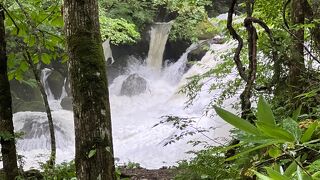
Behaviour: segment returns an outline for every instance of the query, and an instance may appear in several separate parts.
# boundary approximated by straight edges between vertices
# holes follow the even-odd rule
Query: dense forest
[[[8,180],[21,179],[48,179],[59,180],[68,179],[91,180],[150,179],[170,180],[224,179],[303,180],[320,179],[320,70],[320,2],[315,0],[55,0],[0,0],[0,118],[1,166],[0,179]]]

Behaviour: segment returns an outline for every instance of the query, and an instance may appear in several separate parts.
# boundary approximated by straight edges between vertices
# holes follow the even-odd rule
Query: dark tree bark
[[[110,180],[115,179],[112,137],[110,109],[109,101],[107,80],[105,75],[106,71],[99,25],[98,10],[98,5],[96,0],[64,0],[64,13],[65,31],[68,49],[69,62],[69,71],[71,87],[73,98],[74,119],[75,129],[76,155],[75,159],[77,176],[79,180],[99,179],[104,180]]]
[[[306,70],[304,62],[304,28],[300,28],[296,30],[292,30],[292,36],[293,41],[291,49],[291,57],[289,63],[289,85],[293,88],[293,92],[297,92],[298,93],[302,91],[300,90],[299,90],[303,84],[302,79],[302,75],[305,71]],[[305,18],[304,7],[304,0],[292,0],[291,15],[291,20],[293,25],[303,25],[304,23]]]
[[[18,174],[16,150],[14,134],[14,130],[12,118],[12,99],[10,91],[10,87],[7,74],[7,67],[6,44],[5,40],[4,13],[4,9],[0,5],[0,122],[1,144],[1,151],[3,158],[3,166],[6,177],[7,180],[13,180]]]
[[[253,10],[253,1],[249,0],[246,1],[247,13],[247,18],[245,19],[244,26],[246,27],[248,34],[248,56],[249,62],[248,71],[246,72],[241,61],[240,57],[240,53],[242,49],[243,45],[243,39],[239,36],[235,30],[232,25],[232,17],[234,13],[234,9],[237,2],[237,0],[233,0],[229,9],[228,14],[227,27],[229,31],[233,38],[238,41],[238,46],[235,52],[234,59],[238,72],[241,77],[246,83],[244,91],[241,93],[240,98],[241,102],[242,118],[250,120],[252,116],[251,115],[251,104],[250,99],[252,95],[252,90],[254,87],[254,83],[256,78],[257,62],[257,35],[256,30],[252,22],[253,22],[251,18]]]

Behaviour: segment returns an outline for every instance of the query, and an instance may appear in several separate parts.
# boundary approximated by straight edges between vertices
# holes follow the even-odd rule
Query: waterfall
[[[203,45],[206,41],[199,41],[201,42],[194,43],[189,47],[187,49],[177,61],[171,65],[168,65],[168,68],[165,69],[164,76],[170,81],[174,83],[176,83],[180,80],[182,76],[185,72],[186,67],[188,59],[188,54],[192,51],[198,48]]]
[[[200,147],[196,148],[186,142],[192,140],[196,141],[207,140],[212,146],[216,143],[204,138],[202,135],[198,134],[184,138],[170,145],[164,146],[168,138],[181,133],[179,129],[173,128],[171,124],[162,124],[156,127],[152,127],[159,122],[163,116],[170,115],[194,119],[193,127],[206,128],[213,127],[207,135],[214,139],[228,136],[230,127],[211,113],[207,116],[203,115],[211,98],[219,92],[219,90],[211,91],[209,84],[199,91],[199,98],[196,99],[193,105],[187,108],[184,106],[187,99],[186,95],[177,94],[179,88],[193,75],[203,73],[223,60],[219,58],[219,52],[225,52],[231,47],[227,44],[212,44],[209,50],[198,65],[194,65],[185,73],[188,53],[201,44],[193,44],[186,51],[177,62],[165,66],[162,71],[154,71],[154,66],[149,66],[150,64],[133,63],[127,68],[127,72],[117,77],[109,87],[109,92],[111,111],[112,126],[113,132],[114,154],[116,158],[120,159],[119,163],[123,163],[131,161],[140,163],[143,167],[150,168],[159,168],[163,166],[169,166],[176,165],[176,161],[190,158],[192,155],[184,153],[202,148]],[[45,162],[50,155],[49,144],[49,137],[46,119],[46,114],[42,112],[19,112],[14,115],[14,125],[16,131],[25,131],[26,133],[23,139],[18,139],[18,153],[26,156],[26,169],[32,167],[38,167],[37,161]],[[57,146],[57,163],[70,160],[74,158],[74,136],[73,113],[70,111],[60,109],[53,110],[54,125],[57,130],[56,136]],[[148,83],[148,91],[135,96],[119,96],[121,90],[121,86],[126,78],[133,72],[144,78]],[[51,70],[47,69],[42,72],[43,75],[42,80],[46,79]],[[212,81],[216,81],[215,77],[209,77]],[[149,55],[148,60],[156,59]],[[162,51],[161,56],[158,60],[162,63]],[[44,154],[39,159],[38,154]],[[50,93],[50,88],[46,88]],[[165,41],[162,43],[164,48]]]
[[[53,93],[52,93],[48,83],[47,80],[47,79],[50,75],[52,73],[52,69],[46,68],[44,68],[41,72],[41,82],[45,90],[48,100],[53,100],[55,99]]]
[[[147,66],[154,69],[158,71],[160,71],[162,67],[163,55],[170,30],[172,26],[172,22],[164,23],[157,22],[152,25],[150,35],[150,42],[147,60],[146,61]]]
[[[104,42],[102,43],[104,44],[102,44],[104,52],[105,60],[107,63],[108,65],[108,62],[110,66],[112,64],[114,63],[114,59],[112,53],[112,51],[110,45],[110,39],[108,39]],[[109,62],[109,59],[110,59],[111,62]]]
[[[66,91],[66,86],[68,85],[67,82],[67,78],[65,78],[64,81],[64,83],[62,87],[62,91],[60,92],[62,92],[60,98],[59,99],[60,101],[64,98],[68,96],[67,92]]]

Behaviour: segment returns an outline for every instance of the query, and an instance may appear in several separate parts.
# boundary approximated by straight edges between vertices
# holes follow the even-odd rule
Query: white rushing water
[[[167,41],[170,30],[172,26],[172,22],[166,23],[161,22],[157,22],[151,27],[150,36],[150,43],[147,60],[146,61],[148,67],[152,68],[157,71],[161,71],[160,70],[162,66],[163,58],[163,54],[165,49],[165,45]]]
[[[186,142],[193,140],[206,140],[213,145],[217,142],[209,140],[200,134],[189,136],[175,143],[164,146],[169,137],[182,133],[169,123],[152,127],[160,121],[162,116],[170,115],[189,118],[193,118],[195,122],[189,127],[189,131],[200,127],[215,127],[217,128],[206,134],[212,138],[227,137],[230,127],[223,122],[217,117],[211,117],[212,110],[206,117],[204,114],[212,96],[217,95],[219,90],[209,92],[209,86],[204,86],[194,104],[186,109],[185,104],[187,100],[186,95],[177,94],[179,88],[187,82],[187,78],[198,73],[202,73],[211,68],[221,61],[219,58],[219,54],[226,52],[232,45],[228,43],[224,44],[212,44],[209,50],[199,63],[195,65],[185,73],[185,68],[187,61],[187,54],[193,49],[195,45],[191,46],[181,58],[175,63],[163,68],[162,71],[155,71],[152,67],[132,61],[128,68],[126,73],[117,77],[109,87],[111,108],[114,147],[115,157],[120,161],[117,163],[136,162],[147,168],[159,168],[163,166],[169,166],[176,165],[177,161],[192,157],[184,152],[197,149],[201,147],[194,147]],[[42,112],[19,112],[14,115],[14,123],[16,132],[22,130],[26,132],[25,139],[18,141],[18,153],[24,155],[26,160],[25,168],[38,167],[38,161],[45,162],[48,158],[50,146],[49,135],[46,120],[46,114]],[[60,109],[58,107],[53,109],[53,118],[56,129],[57,153],[57,163],[70,160],[74,158],[74,140],[73,117],[72,112]],[[144,93],[134,96],[120,96],[120,92],[123,81],[131,74],[135,73],[146,80],[147,84],[147,89]],[[215,81],[214,77],[209,81]],[[162,62],[162,57],[158,60]]]

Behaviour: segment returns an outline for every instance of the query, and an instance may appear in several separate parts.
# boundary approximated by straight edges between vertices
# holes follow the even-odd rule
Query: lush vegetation
[[[99,0],[100,28],[102,41],[109,39],[113,45],[132,45],[140,41],[152,23],[158,21],[173,22],[173,27],[170,33],[170,41],[182,40],[188,42],[211,38],[217,34],[223,36],[225,42],[235,41],[235,47],[220,57],[223,61],[214,68],[190,78],[189,83],[180,90],[190,98],[186,105],[191,105],[198,95],[207,80],[213,77],[222,79],[210,85],[212,90],[221,89],[222,93],[208,104],[208,109],[214,109],[219,116],[235,128],[232,132],[232,143],[213,147],[209,144],[205,149],[195,153],[195,157],[189,161],[181,161],[177,168],[179,173],[175,179],[274,179],[278,180],[295,179],[301,180],[320,179],[320,126],[319,122],[320,112],[319,86],[320,82],[319,66],[320,42],[320,6],[317,0],[291,0],[284,2],[276,0],[236,1],[228,1],[229,14],[227,20],[219,20],[209,16],[208,10],[216,5],[219,1],[199,0]],[[14,79],[33,87],[37,85],[36,77],[32,73],[31,68],[49,65],[54,61],[67,62],[63,25],[62,1],[48,1],[50,0],[10,1],[0,1],[6,16],[5,22],[8,60],[8,76],[10,80]],[[75,165],[73,161],[52,167],[46,164],[42,166],[43,175],[54,179],[75,178]],[[221,108],[225,100],[240,94],[240,101],[234,106],[240,114],[234,114]],[[163,123],[175,121],[178,128],[186,128],[192,120],[176,117],[170,117]],[[237,77],[229,78],[229,73],[236,73]],[[194,133],[188,133],[182,135],[193,135]],[[131,163],[133,169],[137,164]]]

